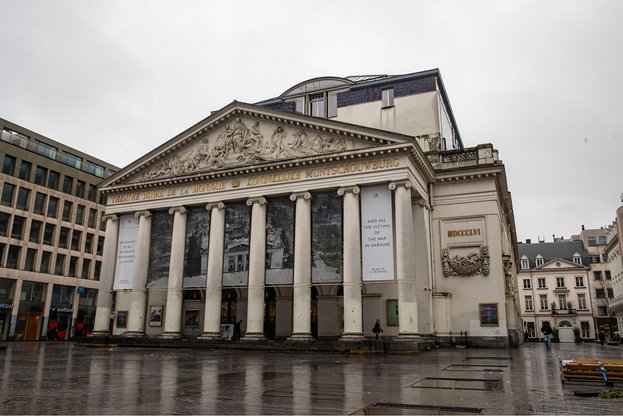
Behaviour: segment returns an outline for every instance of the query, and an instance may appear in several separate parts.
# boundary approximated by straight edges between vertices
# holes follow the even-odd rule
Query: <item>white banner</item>
[[[115,290],[132,289],[133,278],[134,274],[134,268],[136,245],[138,234],[138,219],[132,214],[120,215],[119,233],[117,253],[115,275],[113,289]]]
[[[394,261],[393,220],[391,198],[391,192],[387,185],[361,187],[362,265],[362,281],[375,281],[394,280]]]

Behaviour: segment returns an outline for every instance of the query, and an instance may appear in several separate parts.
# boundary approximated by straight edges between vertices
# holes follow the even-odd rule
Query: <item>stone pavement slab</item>
[[[541,344],[529,344],[516,349],[440,349],[413,355],[368,354],[364,355],[283,353],[279,352],[219,351],[190,349],[104,348],[83,347],[67,343],[26,343],[8,343],[7,349],[0,351],[0,414],[475,414],[623,414],[623,400],[576,396],[573,389],[587,389],[561,382],[557,358],[623,358],[623,350],[618,346],[601,346],[597,344],[556,344],[549,353]]]

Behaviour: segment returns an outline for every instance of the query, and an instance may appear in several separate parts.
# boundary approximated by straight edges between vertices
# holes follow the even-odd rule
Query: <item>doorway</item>
[[[312,287],[311,292],[311,329],[312,337],[317,338],[318,336],[318,292],[316,287]]]
[[[19,313],[16,324],[15,339],[18,340],[38,340],[38,336],[40,332],[41,317],[41,313]]]
[[[558,334],[559,342],[564,343],[573,343],[575,339],[572,323],[568,321],[561,321],[558,326]]]
[[[275,289],[271,287],[267,287],[265,290],[265,298],[264,305],[265,309],[264,314],[264,333],[265,337],[271,340],[275,340],[276,330],[276,293]]]

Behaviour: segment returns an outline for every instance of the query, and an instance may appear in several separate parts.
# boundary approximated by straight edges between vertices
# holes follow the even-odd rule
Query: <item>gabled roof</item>
[[[589,264],[588,252],[585,250],[581,241],[559,241],[559,242],[524,244],[518,244],[518,251],[520,259],[525,256],[529,259],[530,270],[536,267],[535,259],[539,254],[543,257],[544,263],[543,267],[555,260],[564,260],[570,262],[575,266],[579,266],[573,262],[573,257],[575,253],[580,254],[584,267]]]

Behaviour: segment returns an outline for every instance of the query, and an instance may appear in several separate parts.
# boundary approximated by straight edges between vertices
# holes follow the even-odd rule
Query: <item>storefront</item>
[[[44,303],[47,287],[46,283],[27,281],[23,281],[17,318],[16,322],[14,340],[37,340],[41,339],[43,326],[43,321]]]
[[[12,279],[0,278],[0,340],[6,340],[8,336],[11,319],[11,315],[13,307],[15,280]]]
[[[61,341],[70,339],[72,326],[73,306],[73,299],[75,287],[55,284],[53,288],[48,320],[47,339],[51,341],[57,340]]]

